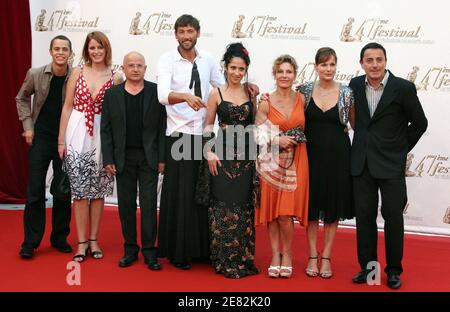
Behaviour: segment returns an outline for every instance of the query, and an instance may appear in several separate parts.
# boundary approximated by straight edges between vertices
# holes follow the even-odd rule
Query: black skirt
[[[165,169],[164,178],[161,192],[160,215],[160,222],[158,244],[158,256],[165,257],[175,263],[185,262],[192,260],[204,260],[209,259],[209,240],[208,209],[195,203],[194,198],[202,152],[202,136],[191,135],[187,134],[180,134],[180,137],[166,137],[166,146]],[[178,155],[172,154],[172,147],[177,151],[181,153],[186,152],[186,156],[179,159]],[[188,144],[181,146],[179,139],[181,138]],[[191,149],[188,152],[186,146]]]

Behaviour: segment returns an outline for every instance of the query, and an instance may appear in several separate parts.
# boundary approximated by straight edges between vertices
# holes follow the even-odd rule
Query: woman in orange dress
[[[285,135],[286,131],[296,130],[302,132],[305,126],[304,105],[304,97],[292,89],[297,73],[298,66],[294,58],[289,55],[283,55],[274,60],[273,73],[276,83],[276,89],[266,100],[262,100],[259,105],[256,118],[257,133],[256,137],[259,145],[263,145],[262,151],[258,157],[257,168],[260,178],[260,184],[261,196],[259,209],[256,209],[255,220],[255,225],[268,224],[269,237],[272,250],[272,258],[268,273],[269,277],[290,277],[292,273],[292,256],[291,247],[294,231],[294,217],[298,220],[302,226],[306,226],[308,221],[308,194],[309,184],[307,152],[305,143],[293,136]]]

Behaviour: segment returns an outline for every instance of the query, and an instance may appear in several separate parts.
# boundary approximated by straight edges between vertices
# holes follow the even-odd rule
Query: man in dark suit
[[[384,226],[386,257],[387,264],[385,270],[388,276],[388,286],[393,289],[398,289],[401,285],[400,275],[403,271],[402,265],[404,230],[403,211],[407,201],[407,195],[405,179],[405,166],[407,154],[416,144],[427,128],[427,120],[417,95],[416,89],[414,84],[404,79],[396,77],[390,72],[386,70],[386,52],[383,46],[377,43],[370,43],[362,48],[360,55],[360,63],[366,74],[352,79],[349,86],[353,89],[355,100],[355,126],[352,146],[351,173],[353,177],[356,215],[358,260],[362,270],[352,278],[354,283],[365,283],[371,274],[369,269],[377,260],[377,238],[378,190],[380,190],[382,203],[381,212],[385,222]]]
[[[141,217],[141,231],[142,253],[150,270],[160,270],[160,264],[157,260],[157,254],[155,245],[157,234],[157,192],[158,172],[163,173],[164,169],[163,159],[166,115],[164,107],[158,101],[156,84],[143,80],[147,68],[144,57],[136,52],[130,52],[124,58],[122,69],[126,77],[126,81],[106,91],[103,104],[101,126],[101,142],[104,167],[108,173],[117,177],[118,208],[122,227],[122,233],[125,241],[124,246],[125,253],[119,262],[119,267],[127,267],[137,260],[140,247],[137,243],[136,226],[136,210],[137,186],[139,183],[139,197]]]

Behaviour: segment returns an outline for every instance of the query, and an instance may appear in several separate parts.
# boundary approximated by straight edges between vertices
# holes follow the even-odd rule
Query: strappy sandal
[[[319,270],[314,270],[307,267],[305,270],[305,274],[309,277],[317,277],[319,274]],[[317,260],[318,263],[318,256],[311,256],[308,258],[308,262],[310,260]]]
[[[268,269],[268,273],[269,277],[274,278],[278,278],[280,275],[280,266],[276,266],[270,265]]]
[[[87,246],[84,251],[84,254],[77,254],[73,257],[73,261],[79,262],[80,263],[84,261],[85,261],[87,255],[89,250],[89,242],[87,241],[83,241],[85,242],[78,242],[78,245],[85,244],[87,244]]]
[[[92,258],[93,258],[98,260],[103,258],[104,256],[102,251],[100,250],[93,251],[92,248],[93,247],[90,247],[91,253]],[[96,239],[89,239],[89,243],[92,242],[94,242],[98,240]]]
[[[326,271],[324,271],[319,273],[320,277],[326,279],[328,279],[332,277],[333,276],[333,272],[330,270]],[[325,257],[321,257],[321,261],[324,260],[326,260],[330,262],[331,265],[331,258]]]

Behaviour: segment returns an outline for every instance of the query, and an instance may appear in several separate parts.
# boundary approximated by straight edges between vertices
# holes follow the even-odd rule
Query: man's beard
[[[191,41],[190,40],[190,45],[187,49],[185,46],[182,42],[179,42],[179,44],[180,48],[186,51],[190,51],[195,48],[195,46],[197,41],[196,39]]]

